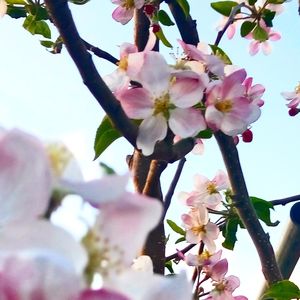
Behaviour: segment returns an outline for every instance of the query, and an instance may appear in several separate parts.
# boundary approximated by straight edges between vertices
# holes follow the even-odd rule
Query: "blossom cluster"
[[[219,227],[209,219],[209,211],[216,211],[220,208],[222,201],[221,191],[226,191],[230,189],[228,177],[223,171],[218,171],[215,177],[211,180],[202,175],[196,174],[194,184],[195,190],[189,193],[181,193],[181,197],[185,204],[190,207],[190,211],[186,214],[182,215],[183,226],[186,230],[185,239],[188,243],[195,244],[203,243],[204,247],[201,247],[201,251],[197,254],[180,255],[187,265],[196,267],[199,271],[198,277],[200,273],[204,274],[204,279],[198,280],[199,285],[211,278],[213,287],[206,300],[234,300],[246,300],[247,298],[243,296],[233,296],[232,294],[240,284],[239,279],[234,275],[226,276],[228,269],[228,264],[227,259],[221,259],[222,250],[216,251],[215,241],[219,236]],[[195,293],[200,297],[204,291],[197,286]]]
[[[289,109],[289,114],[290,116],[294,116],[298,114],[300,111],[300,109],[298,108],[300,101],[300,84],[298,84],[293,92],[282,92],[281,95],[290,103],[286,104]]]
[[[31,300],[41,299],[48,300],[80,300],[103,299],[128,300],[174,299],[179,300],[191,299],[191,287],[184,273],[172,278],[153,274],[151,258],[142,257],[133,262],[139,255],[148,234],[156,225],[161,218],[162,208],[158,200],[126,191],[128,176],[113,175],[91,181],[75,181],[61,176],[64,164],[69,158],[64,149],[62,157],[63,162],[55,162],[59,157],[57,147],[50,147],[50,158],[46,148],[38,139],[17,129],[9,130],[1,129],[0,134],[0,275],[0,299]],[[93,226],[89,228],[81,244],[65,230],[53,224],[45,215],[50,206],[51,193],[54,188],[64,189],[67,193],[73,193],[81,196],[87,204],[95,208],[96,220]],[[102,277],[103,284],[93,289],[90,286],[95,273]]]
[[[198,133],[208,128],[214,131],[220,130],[227,135],[234,137],[246,131],[252,123],[258,119],[261,113],[260,106],[264,103],[261,99],[265,88],[261,85],[252,85],[252,78],[248,78],[245,69],[228,68],[220,58],[204,50],[200,43],[198,47],[179,41],[185,53],[185,57],[177,61],[175,65],[169,65],[159,52],[149,51],[150,47],[139,53],[134,45],[126,44],[122,45],[119,65],[117,70],[105,78],[106,82],[120,102],[126,114],[132,119],[141,120],[137,140],[137,147],[142,150],[144,155],[152,155],[157,141],[162,141],[167,135],[168,130],[180,138],[197,137]]]

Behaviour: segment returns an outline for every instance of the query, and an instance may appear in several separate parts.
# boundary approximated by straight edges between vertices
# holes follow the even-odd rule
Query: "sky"
[[[119,173],[125,173],[127,169],[125,156],[132,153],[132,147],[123,139],[118,140],[93,164],[93,143],[96,130],[105,114],[83,84],[76,68],[65,50],[59,55],[51,55],[39,43],[39,37],[33,36],[22,28],[22,20],[14,20],[6,16],[0,20],[0,36],[2,43],[0,50],[0,126],[7,128],[18,127],[35,135],[46,141],[63,140],[68,144],[78,160],[87,180],[99,175],[98,161],[102,161],[113,167]],[[242,39],[237,35],[230,42],[225,36],[219,45],[230,57],[233,63],[246,69],[248,75],[254,77],[254,83],[264,84],[266,90],[261,118],[253,125],[254,141],[248,144],[240,143],[238,147],[242,166],[250,195],[269,200],[300,194],[299,179],[300,160],[299,117],[292,118],[287,114],[286,101],[279,95],[283,91],[292,91],[298,82],[300,65],[300,18],[297,11],[297,2],[293,0],[285,4],[285,11],[274,21],[274,29],[283,35],[280,41],[272,43],[273,51],[268,57],[260,53],[252,58],[248,53],[248,40]],[[118,46],[124,42],[133,42],[132,33],[133,23],[123,26],[112,20],[111,13],[115,7],[109,0],[101,1],[92,0],[84,6],[70,6],[81,36],[89,42],[118,57]],[[251,241],[244,230],[238,233],[238,241],[234,253],[228,252],[224,254],[229,260],[229,274],[240,276],[241,286],[237,293],[247,295],[250,300],[254,300],[262,284],[262,278],[258,258]],[[193,190],[193,174],[200,173],[211,179],[219,169],[225,170],[221,155],[214,140],[205,141],[205,151],[202,156],[188,155],[186,164],[176,192]],[[197,26],[201,41],[213,44],[217,33],[215,28],[221,17],[211,9],[209,1],[190,0],[192,17],[197,20]],[[272,221],[281,220],[280,226],[274,228],[265,228],[270,235],[272,243],[277,247],[287,225],[290,205],[283,207],[277,207],[272,216]],[[167,61],[172,62],[172,56],[180,55],[181,51],[175,42],[180,36],[175,28],[164,28],[165,33],[175,48],[171,49],[161,47]],[[180,224],[180,215],[188,210],[174,198],[174,204],[167,217]],[[108,74],[114,70],[114,66],[98,58],[93,58],[101,75]],[[175,162],[163,175],[162,182],[166,191],[176,168]],[[300,286],[300,269],[298,265],[293,278]],[[64,222],[77,230],[72,219]],[[52,28],[53,38],[56,39],[56,30]],[[163,4],[163,8],[167,11],[167,6]]]

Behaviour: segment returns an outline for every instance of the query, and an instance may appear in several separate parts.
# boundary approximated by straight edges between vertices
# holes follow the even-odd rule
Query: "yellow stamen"
[[[127,0],[122,4],[122,8],[123,7],[127,9],[131,9],[135,7],[134,0]]]
[[[295,90],[296,94],[300,94],[300,81],[297,86],[296,85]]]
[[[206,187],[208,193],[211,195],[219,192],[217,191],[215,183],[211,182],[210,181],[207,185],[207,189]]]
[[[217,102],[215,105],[216,108],[220,111],[224,113],[230,112],[232,110],[233,104],[232,106],[232,101],[227,99],[226,100],[222,100]]]
[[[202,226],[195,226],[191,228],[192,232],[196,235],[198,235],[203,232],[204,233],[206,233],[205,225],[200,225]]]
[[[128,56],[124,56],[123,59],[122,57],[118,63],[119,70],[120,69],[121,69],[125,71],[127,70],[128,66]]]
[[[168,93],[167,93],[162,96],[156,99],[155,98],[154,109],[153,115],[158,115],[156,114],[162,113],[168,120],[169,116],[169,109],[172,108],[172,104],[170,102],[170,97]]]

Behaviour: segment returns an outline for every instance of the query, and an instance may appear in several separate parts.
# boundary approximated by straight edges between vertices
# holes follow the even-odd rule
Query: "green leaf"
[[[233,64],[232,63],[229,57],[228,56],[220,47],[210,44],[209,46],[210,46],[214,54],[215,55],[219,57],[225,64],[229,65]]]
[[[51,36],[51,31],[48,25],[45,21],[41,20],[40,21],[36,21],[35,34],[39,34],[45,37],[45,38],[49,38],[50,40]]]
[[[163,10],[159,10],[158,13],[158,19],[160,23],[166,26],[171,26],[175,25],[173,21],[172,21],[167,13]]]
[[[263,221],[266,225],[271,226],[277,226],[279,223],[279,221],[273,222],[271,222],[270,215],[270,210],[273,209],[273,205],[271,202],[255,197],[250,197],[250,199],[255,209],[257,215],[259,219]]]
[[[186,240],[185,237],[182,237],[178,238],[175,242],[175,244],[177,244]]]
[[[172,48],[172,46],[165,36],[161,28],[160,29],[159,31],[155,33],[158,39],[167,47]]]
[[[38,6],[36,10],[35,17],[36,17],[36,21],[44,20],[48,20],[49,18],[48,12],[44,7]]]
[[[99,164],[102,169],[106,175],[112,175],[117,173],[113,170],[115,169],[113,169],[106,164],[102,162],[99,163]]]
[[[48,48],[52,48],[54,46],[54,42],[47,40],[40,40],[40,44],[45,47]]]
[[[288,280],[283,280],[281,281],[271,285],[265,292],[261,299],[264,300],[270,299],[275,300],[284,300],[299,299],[300,297],[300,291],[297,285],[296,285],[292,282]]]
[[[7,8],[7,15],[9,15],[11,17],[16,19],[26,17],[27,15],[27,13],[25,7],[17,6],[8,5]]]
[[[277,12],[273,11],[267,9],[264,9],[262,17],[265,22],[267,27],[271,27],[273,26],[273,22],[272,22],[276,14],[276,13]]]
[[[268,3],[273,4],[282,4],[286,2],[286,0],[268,0]]]
[[[197,134],[196,138],[209,139],[213,136],[213,134],[212,130],[208,128],[209,129],[206,129],[202,131]]]
[[[165,266],[171,274],[174,274],[174,271],[172,265],[172,261],[171,260],[166,262],[165,261]]]
[[[95,155],[94,160],[98,158],[107,148],[110,145],[116,140],[122,136],[119,131],[115,128],[114,127],[110,120],[107,116],[105,116],[97,130],[95,139],[94,143],[94,147]]]
[[[224,242],[222,244],[223,247],[229,249],[229,250],[233,250],[234,248],[234,246],[237,240],[236,235],[240,221],[238,217],[234,216],[234,217],[229,218],[226,220],[226,224],[224,228],[222,233],[225,238]]]
[[[257,24],[253,31],[253,38],[258,41],[263,42],[267,40],[268,38],[268,34],[263,28],[258,25],[260,24]]]
[[[13,4],[21,5],[25,5],[28,3],[23,0],[6,0],[6,2],[9,6],[10,4],[14,5]]]
[[[223,15],[228,17],[230,14],[232,10],[232,8],[238,5],[238,3],[234,1],[219,1],[217,2],[213,2],[211,3],[211,7],[216,11]]]
[[[248,1],[249,5],[253,5],[258,1],[256,0],[250,0]]]
[[[248,21],[245,21],[241,26],[240,31],[241,37],[245,37],[246,36],[253,30],[256,25],[256,23]]]
[[[173,221],[169,219],[168,218],[167,223],[171,228],[173,231],[183,236],[185,236],[186,233],[185,230],[180,227]]]
[[[85,4],[91,0],[69,0],[69,2],[70,2],[77,5],[81,5]]]
[[[190,13],[190,8],[189,4],[187,0],[177,0],[177,2],[183,11],[186,17],[188,17]]]

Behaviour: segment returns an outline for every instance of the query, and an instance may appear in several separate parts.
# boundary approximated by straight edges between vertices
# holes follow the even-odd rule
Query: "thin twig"
[[[296,195],[289,197],[270,201],[274,206],[278,205],[282,205],[284,206],[289,203],[299,201],[300,199],[300,195]]]
[[[168,191],[165,196],[164,201],[164,208],[163,219],[164,219],[171,203],[171,200],[173,196],[174,192],[180,177],[185,163],[186,162],[186,158],[184,156],[179,162],[173,179],[171,183]]]
[[[179,250],[175,253],[166,257],[165,260],[166,262],[176,258],[181,260],[179,252],[180,253],[185,254],[187,252],[197,245],[198,244],[190,244],[181,250]]]
[[[99,48],[94,46],[88,42],[83,39],[82,40],[82,41],[87,49],[88,50],[95,54],[98,57],[106,60],[116,65],[118,64],[119,60],[107,52]]]

